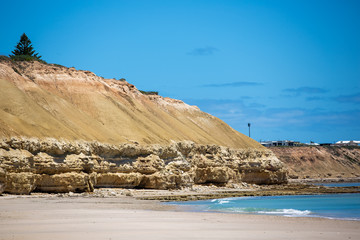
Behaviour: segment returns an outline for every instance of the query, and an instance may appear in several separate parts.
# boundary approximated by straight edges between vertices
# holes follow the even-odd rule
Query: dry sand
[[[43,196],[0,196],[0,239],[24,239],[29,240],[34,239],[39,240],[74,239],[78,240],[105,239],[204,239],[299,239],[303,240],[318,239],[360,239],[360,221],[347,221],[313,218],[292,218],[272,216],[247,215],[212,213],[186,212],[171,206],[165,206],[153,201],[143,201],[128,197],[122,196],[110,198],[78,197],[59,197],[55,195]]]

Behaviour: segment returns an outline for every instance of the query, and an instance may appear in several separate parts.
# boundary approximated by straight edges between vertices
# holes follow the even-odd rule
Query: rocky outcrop
[[[304,146],[302,147],[272,147],[270,148],[274,153],[285,165],[288,169],[290,178],[295,179],[338,179],[355,178],[360,177],[360,147],[321,146]]]
[[[0,140],[0,183],[4,181],[3,187],[5,192],[17,194],[28,194],[33,191],[48,192],[81,192],[86,191],[90,192],[97,187],[147,188],[160,189],[172,189],[192,186],[194,184],[209,184],[226,185],[242,182],[261,184],[275,184],[287,182],[287,176],[282,164],[269,150],[249,148],[245,149],[232,149],[220,146],[196,144],[190,141],[174,142],[168,145],[157,145],[121,144],[117,145],[105,144],[97,142],[71,141],[58,141],[54,139],[47,139],[41,140],[34,138],[9,138]]]

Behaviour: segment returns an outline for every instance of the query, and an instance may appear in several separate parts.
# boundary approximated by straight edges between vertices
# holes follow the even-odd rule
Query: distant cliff
[[[318,178],[349,178],[360,177],[360,147],[349,147],[327,146],[307,146],[305,147],[274,147],[268,148],[287,166],[289,173],[289,178],[297,179]]]

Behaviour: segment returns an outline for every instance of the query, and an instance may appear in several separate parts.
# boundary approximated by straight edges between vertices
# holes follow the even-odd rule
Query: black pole
[[[252,124],[248,123],[249,131],[249,138],[250,136],[250,129],[251,125]]]

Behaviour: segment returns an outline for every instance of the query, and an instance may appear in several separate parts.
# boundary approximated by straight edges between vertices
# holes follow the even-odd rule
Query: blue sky
[[[340,0],[301,0],[267,1],[263,0],[235,1],[208,0],[178,1],[129,1],[2,1],[0,51],[1,56],[10,54],[23,32],[29,36],[35,48],[46,61],[93,72],[107,78],[125,78],[142,90],[159,91],[160,95],[180,99],[218,117],[240,132],[248,134],[247,122],[252,123],[251,136],[256,140],[270,140],[285,139],[302,141],[329,142],[340,140],[360,140],[360,1]]]

